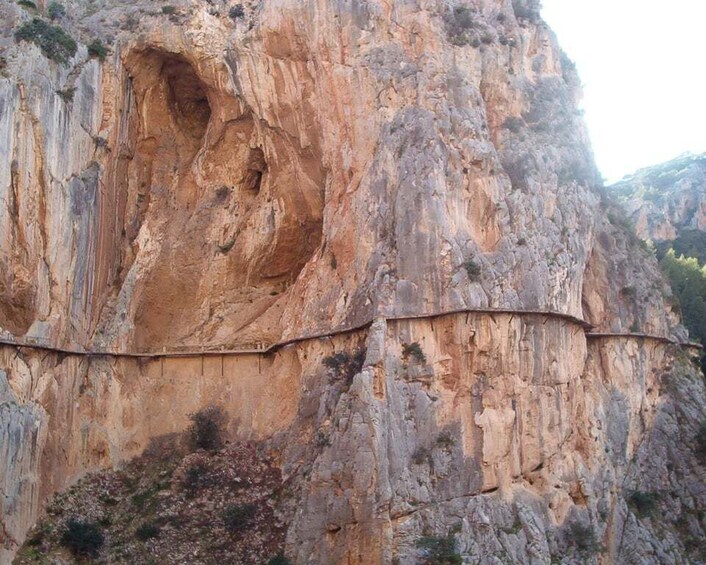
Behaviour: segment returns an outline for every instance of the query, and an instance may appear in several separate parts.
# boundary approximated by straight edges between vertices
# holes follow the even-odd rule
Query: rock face
[[[692,340],[706,344],[706,242],[706,155],[687,155],[661,165],[641,170],[612,187],[635,226],[637,232],[642,239],[653,244],[662,270],[668,277],[682,311],[684,325],[688,328]],[[706,356],[701,360],[706,368]]]
[[[0,320],[7,338],[33,339],[55,351],[1,345],[0,415],[3,559],[13,555],[50,493],[66,487],[88,470],[119,464],[141,452],[151,438],[184,429],[189,413],[210,403],[222,404],[231,416],[231,435],[264,442],[277,456],[285,478],[297,481],[301,500],[287,532],[287,553],[295,563],[414,563],[431,550],[422,542],[450,536],[466,562],[685,562],[703,534],[703,472],[692,449],[706,405],[703,382],[672,341],[686,340],[655,262],[624,226],[618,209],[601,194],[585,130],[577,111],[578,78],[530,1],[486,0],[450,5],[433,1],[277,1],[244,3],[241,14],[222,4],[180,3],[167,13],[136,3],[71,4],[64,26],[87,44],[96,35],[113,41],[106,61],[90,57],[82,45],[66,66],[53,63],[28,41],[13,45],[9,34],[28,17],[19,6],[1,1],[7,56],[0,88]],[[662,512],[640,516],[628,503],[636,494],[663,497]],[[352,372],[337,370],[329,360],[364,350],[364,362]],[[219,349],[256,351],[177,357],[169,351]],[[110,351],[130,356],[82,355],[82,351]],[[264,353],[259,345],[289,342]],[[133,357],[143,351],[163,357]]]
[[[640,170],[633,175],[628,176],[611,187],[623,203],[629,217],[634,224],[639,237],[657,242],[676,240],[686,232],[698,231],[706,233],[706,155],[686,155],[660,165]]]

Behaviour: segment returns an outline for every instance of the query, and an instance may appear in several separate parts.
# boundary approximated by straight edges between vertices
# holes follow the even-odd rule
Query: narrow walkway
[[[189,347],[158,351],[138,351],[128,352],[104,350],[87,350],[56,347],[37,338],[29,337],[20,338],[13,336],[0,337],[0,345],[40,350],[75,356],[150,359],[188,357],[267,354],[283,347],[306,341],[317,340],[368,329],[376,319],[371,319],[359,325],[337,329],[331,332],[309,334],[270,344],[262,343],[243,344],[235,348]],[[594,326],[582,319],[563,313],[547,311],[499,309],[460,309],[438,313],[383,317],[377,318],[387,321],[408,321],[430,319],[460,314],[509,315],[527,317],[544,317],[562,320],[580,327],[588,339],[624,338],[649,339],[689,348],[704,349],[699,343],[680,343],[667,337],[640,333],[593,333]]]
[[[682,347],[692,349],[705,349],[702,345],[696,342],[678,342],[669,338],[664,337],[651,334],[637,333],[633,332],[627,333],[609,333],[587,332],[585,336],[589,339],[618,338],[647,339],[676,345]]]

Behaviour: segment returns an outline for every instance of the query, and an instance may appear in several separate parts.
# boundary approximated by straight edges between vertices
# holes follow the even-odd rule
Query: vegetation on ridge
[[[76,54],[77,48],[77,42],[67,34],[61,27],[52,25],[39,18],[36,17],[22,25],[15,33],[15,39],[17,42],[24,41],[32,42],[39,46],[43,54],[48,58],[60,63],[66,63]]]

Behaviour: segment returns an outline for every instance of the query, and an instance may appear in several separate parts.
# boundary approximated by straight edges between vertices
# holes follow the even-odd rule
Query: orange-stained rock
[[[695,487],[696,459],[688,447],[704,414],[704,389],[685,357],[665,342],[650,338],[586,337],[584,324],[522,311],[554,312],[585,320],[601,333],[643,333],[683,341],[686,333],[665,303],[668,292],[654,261],[626,228],[620,212],[602,193],[578,107],[579,79],[531,0],[476,0],[456,9],[432,0],[350,2],[298,0],[248,1],[234,22],[225,5],[183,1],[171,17],[150,6],[110,1],[93,14],[74,4],[64,25],[78,36],[81,25],[98,37],[114,37],[107,60],[90,59],[83,45],[67,66],[55,64],[26,42],[8,47],[6,76],[0,78],[0,326],[8,335],[36,337],[56,347],[134,352],[208,348],[237,349],[356,327],[354,332],[301,341],[266,353],[139,360],[80,356],[0,345],[0,455],[2,559],[10,560],[49,496],[93,469],[115,466],[140,453],[151,438],[185,429],[189,413],[214,402],[229,412],[233,437],[264,441],[301,491],[300,509],[289,526],[286,551],[294,563],[414,563],[421,536],[454,537],[456,550],[469,562],[641,562],[682,563],[688,554],[686,534],[670,524],[684,516],[693,537],[703,536],[703,526],[687,512],[703,507],[705,494]],[[663,525],[631,514],[630,491],[671,490],[679,494],[663,504]],[[324,366],[326,356],[365,349],[363,368],[343,377]],[[16,23],[22,8],[0,0],[7,22]],[[594,542],[576,545],[577,526]],[[503,311],[431,315],[467,309]],[[425,359],[407,353],[417,342]]]

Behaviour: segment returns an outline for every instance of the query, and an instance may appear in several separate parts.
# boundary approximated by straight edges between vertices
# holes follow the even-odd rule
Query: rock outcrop
[[[684,325],[688,328],[692,340],[706,346],[706,155],[686,155],[669,162],[638,171],[612,187],[641,238],[653,246],[663,271],[668,278],[674,291],[675,302],[681,309]],[[702,359],[702,366],[706,368],[706,355]]]
[[[1,1],[7,55],[0,88],[0,242],[0,321],[7,344],[0,345],[2,529],[4,560],[18,549],[48,496],[91,470],[119,465],[140,453],[152,438],[184,429],[190,412],[215,402],[231,415],[231,436],[263,442],[301,497],[287,532],[287,554],[296,563],[414,563],[430,548],[419,541],[449,538],[467,562],[685,562],[694,548],[688,539],[703,539],[703,470],[692,447],[706,408],[704,382],[677,345],[688,338],[668,304],[670,292],[656,266],[600,189],[584,125],[576,108],[579,80],[531,1],[487,0],[449,4],[428,0],[347,2],[342,0],[245,2],[238,11],[222,3],[181,2],[168,9],[110,0],[98,6],[71,3],[63,25],[85,45],[97,36],[112,41],[104,62],[80,46],[66,66],[51,61],[29,42],[10,43],[10,33],[29,17],[20,6]],[[645,492],[663,497],[664,514],[649,516],[630,510],[631,495]]]
[[[660,242],[677,240],[688,232],[706,232],[706,155],[692,155],[688,154],[656,166],[642,169],[610,187],[622,202],[630,219],[634,224],[638,236],[645,240]]]

